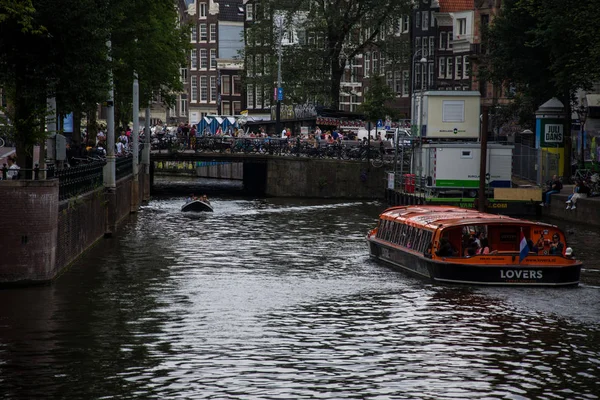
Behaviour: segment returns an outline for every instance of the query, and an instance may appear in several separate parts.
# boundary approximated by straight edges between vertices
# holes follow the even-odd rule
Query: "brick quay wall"
[[[0,182],[0,196],[4,199],[5,209],[0,221],[0,229],[4,232],[0,236],[0,285],[23,285],[43,283],[50,281],[104,236],[111,235],[117,224],[138,208],[142,201],[147,199],[149,192],[149,179],[147,174],[140,173],[138,184],[133,184],[133,174],[119,180],[114,191],[110,192],[101,187],[78,196],[60,202],[58,180],[33,181],[21,180]]]

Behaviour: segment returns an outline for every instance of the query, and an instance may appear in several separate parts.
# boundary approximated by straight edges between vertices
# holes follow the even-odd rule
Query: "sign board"
[[[284,99],[284,93],[283,88],[279,87],[278,89],[277,87],[277,96],[276,100],[281,101]]]
[[[564,147],[565,139],[564,125],[562,120],[558,119],[538,119],[536,122],[536,132],[537,130],[540,146],[538,147],[547,148],[560,148]]]
[[[391,190],[393,190],[395,187],[395,174],[393,173],[388,173],[387,180],[387,188]]]
[[[309,127],[307,126],[302,126],[301,129],[301,134],[306,135],[308,135],[309,131]]]
[[[563,124],[545,124],[544,141],[546,143],[563,143],[564,138],[563,131]]]

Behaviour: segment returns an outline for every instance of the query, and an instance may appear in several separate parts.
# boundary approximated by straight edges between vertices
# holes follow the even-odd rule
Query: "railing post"
[[[2,180],[6,180],[7,178],[7,170],[8,172],[7,164],[5,163],[3,164],[2,173]]]

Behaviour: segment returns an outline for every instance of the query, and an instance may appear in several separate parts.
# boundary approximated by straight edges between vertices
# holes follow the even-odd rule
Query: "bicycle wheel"
[[[371,159],[371,165],[376,168],[383,166],[383,159],[380,157],[376,158]]]

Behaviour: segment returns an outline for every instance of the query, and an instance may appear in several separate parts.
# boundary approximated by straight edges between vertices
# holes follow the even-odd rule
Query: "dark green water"
[[[0,399],[66,398],[71,399],[343,399],[597,399],[600,392],[600,287],[588,282],[571,289],[513,288],[481,288],[436,286],[369,261],[364,236],[384,206],[379,203],[223,198],[214,197],[214,214],[181,214],[181,197],[154,200],[121,228],[116,238],[103,240],[50,286],[0,291]],[[571,244],[591,269],[600,269],[599,232],[588,228],[569,227]]]

